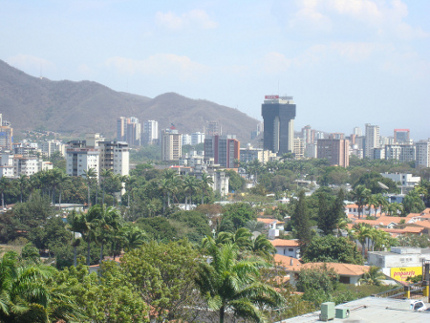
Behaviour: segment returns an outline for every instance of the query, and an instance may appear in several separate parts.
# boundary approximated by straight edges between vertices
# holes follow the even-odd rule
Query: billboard
[[[408,277],[413,277],[418,275],[422,275],[422,267],[401,267],[397,268],[391,268],[391,272],[390,276],[394,279],[400,281],[406,281],[407,276]]]
[[[279,95],[266,95],[265,98],[267,100],[279,99]]]

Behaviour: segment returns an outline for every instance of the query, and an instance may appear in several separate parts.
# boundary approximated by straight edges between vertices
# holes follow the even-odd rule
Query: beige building
[[[349,167],[349,140],[341,139],[319,139],[317,143],[317,158],[322,159],[327,159],[331,165],[337,165],[343,167]]]
[[[254,148],[251,146],[246,147],[248,148],[240,148],[240,162],[243,163],[247,163],[251,161],[256,159],[260,161],[263,164],[267,163],[268,161],[276,159],[277,155],[269,150],[264,150],[260,148]]]
[[[175,130],[165,130],[162,135],[162,140],[161,144],[162,152],[162,161],[174,161],[179,160],[182,155],[182,135]]]

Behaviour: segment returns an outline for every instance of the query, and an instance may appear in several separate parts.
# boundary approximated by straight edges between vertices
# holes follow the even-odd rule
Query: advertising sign
[[[279,99],[279,95],[266,95],[265,98],[267,100]]]
[[[413,277],[418,275],[422,275],[422,267],[401,267],[397,268],[391,268],[391,278],[392,278],[399,281],[406,281],[407,276],[408,277]]]

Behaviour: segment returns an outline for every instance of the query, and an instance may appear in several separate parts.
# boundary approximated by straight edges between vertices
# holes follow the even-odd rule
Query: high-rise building
[[[187,134],[182,134],[182,146],[189,145],[191,145],[191,135]]]
[[[430,140],[426,140],[428,141],[420,141],[415,144],[416,148],[416,167],[430,167]]]
[[[235,160],[240,160],[240,143],[235,136],[231,135],[222,136],[216,135],[210,138],[206,138],[204,142],[205,161],[209,161],[212,157],[215,164],[219,164],[223,167],[229,168],[233,168],[237,166]]]
[[[120,141],[126,141],[127,135],[127,118],[125,117],[119,117],[117,120],[117,140]]]
[[[353,130],[353,134],[359,137],[362,136],[362,129],[359,127],[354,127]]]
[[[119,117],[117,120],[117,141],[123,141],[127,142],[131,146],[141,146],[141,125],[139,122],[138,118],[134,117],[127,118],[123,117]]]
[[[217,121],[210,121],[207,130],[207,135],[209,136],[222,135],[222,128],[221,124]]]
[[[294,139],[294,148],[293,152],[295,156],[296,159],[302,159],[304,156],[305,147],[301,138],[298,137]]]
[[[191,134],[191,145],[194,146],[198,144],[203,143],[205,139],[205,134],[200,132],[196,132]]]
[[[10,122],[3,120],[2,115],[1,113],[0,115],[0,148],[3,150],[8,149],[6,150],[10,150],[12,149],[13,135],[13,129],[10,125]]]
[[[367,124],[365,124],[365,142],[364,153],[364,157],[368,158],[372,158],[372,149],[375,148],[379,148],[380,141],[380,137],[379,126],[375,125]]]
[[[264,121],[264,142],[263,144],[264,148],[280,155],[290,152],[293,152],[294,148],[294,119],[296,115],[296,106],[293,101],[293,97],[287,96],[281,97],[277,95],[266,95],[264,102],[262,105],[262,114]]]
[[[394,142],[400,144],[409,144],[410,142],[410,130],[408,129],[395,129],[394,132]]]
[[[143,124],[143,134],[142,136],[144,145],[145,144],[154,144],[158,139],[158,122],[154,120],[146,120]]]
[[[68,147],[66,150],[66,170],[68,175],[73,176],[83,176],[85,171],[92,169],[96,170],[98,179],[103,169],[111,169],[115,175],[116,174],[124,176],[129,174],[129,151],[128,144],[123,141],[112,141],[104,140],[98,133],[86,134],[86,140],[82,141],[72,141],[68,143]]]
[[[303,127],[301,131],[302,135],[303,142],[305,147],[306,147],[306,145],[314,142],[314,139],[312,130],[310,125],[306,125],[308,126]]]
[[[177,130],[171,129],[166,129],[162,134],[161,142],[162,154],[162,161],[174,161],[179,160],[182,155],[182,134],[179,134]]]
[[[330,165],[337,165],[343,167],[349,167],[349,140],[341,139],[319,139],[317,142],[317,158],[322,159],[327,159],[330,163]]]
[[[413,145],[404,145],[394,144],[392,145],[386,145],[385,148],[385,159],[388,160],[398,160],[401,162],[408,162],[415,161],[416,159],[416,147]]]

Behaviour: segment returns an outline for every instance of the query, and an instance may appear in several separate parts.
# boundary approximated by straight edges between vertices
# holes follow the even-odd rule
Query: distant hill
[[[0,112],[5,120],[11,121],[14,131],[33,130],[43,128],[68,135],[77,136],[90,132],[100,132],[108,138],[114,138],[116,134],[116,119],[120,116],[135,116],[141,121],[149,119],[158,120],[160,129],[168,128],[173,122],[180,133],[190,133],[201,130],[211,121],[219,121],[225,134],[236,134],[239,139],[245,143],[250,141],[250,134],[256,127],[258,121],[235,109],[207,101],[190,99],[175,93],[168,93],[160,95],[152,99],[147,97],[126,93],[114,91],[98,83],[89,81],[74,82],[70,81],[52,81],[48,79],[32,77],[0,60]]]

